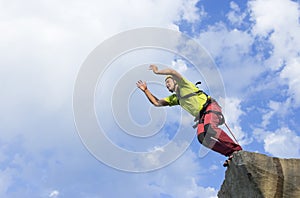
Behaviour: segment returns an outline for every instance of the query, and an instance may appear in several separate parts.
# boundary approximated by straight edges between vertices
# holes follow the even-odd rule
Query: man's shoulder
[[[172,94],[164,98],[164,99],[170,106],[177,105],[179,104],[177,95],[176,94]]]
[[[165,98],[173,99],[176,99],[177,97],[178,96],[174,93],[170,95]]]

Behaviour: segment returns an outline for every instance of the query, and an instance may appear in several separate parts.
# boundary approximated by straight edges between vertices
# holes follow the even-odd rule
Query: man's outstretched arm
[[[150,65],[149,70],[152,70],[155,74],[162,75],[172,75],[175,80],[177,81],[182,79],[182,75],[175,70],[171,68],[168,68],[159,70],[157,66],[155,65]]]
[[[161,99],[159,99],[153,95],[147,87],[147,86],[146,82],[144,82],[140,80],[136,83],[137,85],[137,87],[143,91],[147,97],[150,102],[155,106],[159,107],[160,106],[165,106],[169,105],[165,100]]]

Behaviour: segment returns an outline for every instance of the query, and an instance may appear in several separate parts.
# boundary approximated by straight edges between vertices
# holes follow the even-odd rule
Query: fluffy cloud
[[[296,57],[298,58],[291,58],[287,61],[286,66],[285,66],[280,74],[280,77],[285,80],[286,80],[288,85],[289,85],[289,91],[288,89],[289,94],[293,100],[292,106],[293,104],[295,108],[300,106],[300,82],[299,77],[300,73],[299,69],[300,61],[300,56]]]
[[[194,174],[201,171],[199,165],[196,164],[198,160],[196,155],[188,151],[187,155],[183,156],[176,164],[165,171],[170,171],[168,175],[172,175],[175,177],[163,177],[161,181],[163,181],[161,185],[162,189],[163,189],[164,193],[169,195],[172,197],[216,197],[217,190],[209,187],[205,188],[197,184],[200,177],[201,180],[201,175],[196,175]],[[179,179],[182,182],[179,186],[177,182]],[[187,168],[191,170],[186,172]],[[182,170],[184,171],[177,171]]]
[[[108,2],[90,0],[85,2],[77,1],[46,1],[42,2],[30,1],[26,2],[20,1],[1,3],[1,16],[0,25],[3,33],[0,39],[3,46],[0,50],[1,62],[0,75],[2,80],[1,87],[3,95],[0,105],[6,126],[13,122],[18,122],[20,126],[26,125],[25,118],[27,114],[32,113],[29,109],[33,108],[43,114],[56,113],[71,104],[71,99],[73,84],[78,68],[88,53],[104,39],[123,30],[144,26],[175,27],[174,22],[183,18],[189,21],[195,21],[198,16],[195,1],[185,2],[180,0],[159,2],[151,1],[132,1],[126,2],[117,0]],[[8,133],[5,133],[3,137],[10,138],[18,133],[18,130],[12,130]]]
[[[271,101],[270,100],[269,105],[270,110],[267,110],[267,113],[263,114],[262,118],[262,122],[261,125],[263,128],[267,128],[267,127],[270,123],[270,119],[275,115],[273,114],[279,113],[280,109],[281,110],[280,106],[281,108],[281,103],[273,101]]]
[[[50,198],[54,198],[58,197],[59,193],[59,191],[55,190],[53,190],[49,195]]]
[[[173,23],[183,18],[193,23],[198,16],[194,0],[188,2],[179,0],[159,2],[146,0],[125,2],[118,0],[107,2],[90,0],[85,2],[77,1],[45,1],[41,2],[31,1],[26,2],[18,1],[2,3],[0,25],[3,33],[0,39],[4,47],[0,49],[1,62],[0,75],[2,80],[1,87],[3,95],[1,106],[8,123],[15,122],[24,123],[24,107],[30,105],[41,111],[52,112],[60,111],[66,104],[71,102],[70,98],[73,90],[73,83],[80,65],[91,50],[106,38],[121,31],[142,26],[153,26],[179,28]]]
[[[231,1],[230,4],[231,11],[227,14],[227,17],[230,22],[235,26],[239,26],[243,24],[244,22],[244,20],[247,15],[247,13],[243,13],[240,8],[235,2]]]
[[[180,59],[172,61],[172,65],[174,69],[178,71],[179,73],[183,73],[187,70],[187,66],[184,60]]]
[[[208,50],[213,56],[223,76],[226,87],[231,93],[235,95],[239,93],[246,87],[253,83],[253,81],[263,73],[270,69],[274,71],[282,70],[282,73],[278,77],[280,81],[286,82],[289,86],[289,93],[298,107],[299,105],[299,99],[298,81],[294,78],[299,72],[294,66],[299,64],[299,53],[300,37],[296,35],[300,35],[298,3],[288,0],[252,0],[248,2],[247,10],[241,10],[237,3],[231,2],[229,11],[226,16],[233,26],[226,25],[222,20],[213,25],[209,26],[199,34],[199,40]]]
[[[300,104],[299,99],[300,88],[298,77],[300,75],[296,65],[300,65],[299,58],[300,29],[299,26],[299,5],[297,2],[288,0],[249,0],[245,9],[243,11],[236,2],[230,2],[230,9],[226,15],[229,22],[230,26],[221,21],[209,26],[199,34],[199,40],[212,54],[219,68],[223,78],[227,96],[231,98],[237,97],[242,99],[237,103],[232,101],[235,107],[244,104],[244,101],[251,100],[251,96],[260,98],[260,96],[255,96],[254,91],[260,90],[260,92],[273,98],[264,97],[262,103],[256,102],[255,98],[255,108],[260,109],[260,105],[269,100],[269,107],[261,112],[262,121],[259,125],[260,129],[255,129],[254,135],[259,135],[255,138],[259,141],[264,142],[265,149],[273,153],[273,145],[285,144],[288,138],[290,133],[264,133],[264,131],[270,131],[270,127],[278,126],[284,128],[282,123],[286,123],[285,116],[288,114],[286,109],[293,110],[298,108]],[[240,123],[240,116],[245,115],[246,120],[242,120],[252,125],[249,121],[254,119],[237,111],[226,115],[236,123]],[[270,141],[270,137],[279,137],[273,134],[280,134],[284,140],[277,140],[276,143]],[[239,124],[233,127],[235,131],[241,131]],[[275,90],[274,95],[267,93],[270,90]],[[237,118],[231,117],[237,114]],[[277,119],[274,124],[275,117]]]
[[[87,157],[87,153],[81,150],[83,146],[80,142],[73,125],[71,105],[71,98],[77,70],[90,51],[107,38],[122,31],[134,28],[148,26],[164,27],[178,29],[174,22],[181,20],[192,22],[199,20],[199,15],[195,0],[185,1],[180,0],[172,1],[123,1],[119,0],[107,1],[90,0],[85,2],[79,1],[37,1],[31,0],[26,2],[22,1],[0,2],[0,28],[3,33],[0,38],[1,46],[0,51],[1,63],[0,72],[2,96],[0,105],[1,111],[1,142],[7,142],[9,148],[14,150],[7,154],[0,152],[0,161],[4,163],[6,167],[0,167],[0,197],[30,197],[39,196],[57,197],[61,195],[74,195],[70,197],[85,195],[84,191],[91,191],[91,196],[102,192],[80,186],[83,178],[88,178],[92,168],[101,179],[101,172],[98,168],[99,163],[93,164],[94,159]],[[106,189],[102,188],[110,196],[114,186],[110,182]],[[20,140],[17,146],[12,142],[17,136]],[[140,182],[133,180],[128,186],[134,186]],[[59,186],[60,191],[55,190],[49,191],[54,186]],[[95,180],[89,180],[97,190]],[[116,179],[130,175],[116,175]],[[145,183],[148,179],[140,178]],[[123,178],[119,185],[123,186]],[[85,166],[89,167],[87,172]],[[106,175],[107,179],[111,175]]]
[[[272,81],[278,83],[275,86],[287,85],[287,92],[284,88],[278,93],[285,98],[276,98],[280,101],[274,101],[271,99],[266,110],[262,111],[262,122],[259,129],[255,129],[254,132],[258,141],[263,141],[265,150],[273,155],[281,157],[299,157],[299,147],[294,145],[299,145],[299,136],[288,127],[285,125],[292,122],[286,120],[286,116],[290,115],[287,110],[292,111],[299,108],[300,102],[299,98],[300,94],[298,77],[300,73],[297,67],[300,63],[299,52],[300,37],[298,35],[300,34],[299,21],[299,5],[297,2],[288,0],[277,0],[273,1],[269,0],[251,0],[248,4],[250,19],[253,23],[253,27],[251,29],[251,34],[260,40],[263,40],[267,45],[266,49],[268,54],[262,59],[264,60],[263,64],[273,72],[275,77]],[[272,128],[277,127],[278,129],[274,132],[270,132],[270,127]],[[274,82],[271,85],[270,89],[274,89]]]
[[[202,169],[197,156],[192,152],[188,149],[184,155],[180,157],[177,161],[166,168],[160,169],[160,170],[148,173],[135,174],[127,175],[126,182],[117,179],[114,183],[118,188],[114,191],[108,192],[104,192],[101,194],[105,197],[110,196],[117,197],[121,195],[128,197],[144,197],[148,198],[153,197],[192,197],[216,197],[217,193],[216,189],[209,187],[203,187],[199,185],[199,180],[201,180],[201,173],[203,173]],[[130,185],[139,183],[139,191],[134,188],[128,188]],[[117,175],[112,175],[112,180]],[[105,183],[102,185],[106,186],[109,184]],[[107,188],[111,188],[110,186]]]
[[[266,66],[274,70],[280,70],[280,79],[286,82],[289,87],[289,96],[295,101],[293,105],[299,106],[300,104],[299,95],[300,97],[299,82],[296,76],[299,76],[299,71],[295,66],[300,64],[299,52],[300,38],[298,35],[300,34],[299,19],[299,6],[297,2],[288,0],[273,0],[275,1],[267,0],[268,1],[260,0],[254,0],[249,2],[249,5],[251,20],[254,21],[254,25],[251,31],[254,36],[262,37],[266,39],[271,45],[270,57],[265,61]]]
[[[204,10],[196,8],[197,0],[153,1],[144,0],[138,1],[124,1],[120,0],[104,1],[91,0],[83,2],[78,0],[72,1],[1,1],[0,13],[1,45],[0,51],[1,104],[1,144],[5,143],[11,152],[0,152],[0,197],[29,197],[42,195],[46,197],[65,195],[72,197],[91,197],[98,195],[119,197],[127,193],[132,197],[150,196],[197,197],[216,197],[216,190],[208,187],[204,188],[199,185],[199,175],[195,175],[201,168],[194,153],[189,150],[183,156],[170,166],[153,174],[129,174],[112,170],[100,164],[86,153],[78,138],[73,125],[71,105],[71,96],[77,71],[89,52],[103,40],[121,31],[143,26],[155,26],[179,29],[175,22],[183,20],[189,23],[198,22],[206,14]],[[225,112],[229,124],[244,145],[248,141],[241,125],[240,118],[244,114],[241,109],[242,101],[234,96],[244,94],[245,87],[249,86],[257,76],[267,69],[280,72],[279,78],[289,86],[288,92],[295,104],[299,105],[300,94],[297,65],[299,65],[299,34],[298,7],[296,1],[280,0],[251,0],[245,13],[234,1],[230,3],[231,9],[226,16],[234,28],[230,28],[223,22],[212,25],[200,33],[199,39],[213,55],[223,75],[229,97]],[[299,156],[299,136],[288,127],[282,127],[274,132],[264,129],[256,130],[267,152],[280,156]],[[252,48],[258,40],[268,44],[269,55],[262,60],[260,54],[252,56]],[[270,104],[271,112],[264,115],[261,127],[267,127],[278,109],[277,101]],[[250,13],[251,26],[246,30],[240,29],[247,18],[246,13]],[[189,117],[183,117],[183,125],[189,125]],[[186,70],[185,65],[177,61],[177,67]],[[21,139],[18,143],[11,142],[17,137]],[[210,170],[216,170],[216,166],[212,165]],[[199,76],[193,75],[194,79],[198,80]],[[55,185],[59,191],[53,190]],[[292,145],[290,151],[287,145]],[[154,162],[155,158],[149,158]],[[133,188],[138,185],[139,189]]]
[[[14,170],[10,168],[6,168],[5,170],[0,170],[0,196],[2,197],[6,197],[7,193],[7,192],[9,188],[15,181],[14,182],[13,178],[15,174],[15,170]]]
[[[286,127],[285,127],[277,129],[275,132],[269,132],[266,136],[264,140],[264,147],[266,151],[277,157],[287,158],[299,158],[300,156],[300,136],[299,136],[288,128]]]
[[[198,22],[201,18],[202,17],[206,16],[206,13],[202,7],[200,11],[198,7],[195,7],[195,6],[198,2],[198,0],[190,0],[188,3],[184,2],[183,1],[182,8],[182,19],[188,21],[186,22],[193,23]]]
[[[252,84],[254,79],[258,77],[265,69],[258,61],[257,57],[251,55],[252,51],[252,47],[255,41],[252,35],[245,31],[235,28],[231,29],[224,22],[219,22],[213,26],[209,26],[207,30],[200,33],[199,37],[199,41],[205,46],[212,55],[221,74],[224,81],[224,85],[226,89],[227,95],[232,96],[241,96],[242,90]]]
[[[290,118],[287,110],[282,110],[282,106],[289,106],[288,101],[283,103],[274,101],[270,101],[267,109],[260,110],[262,114],[262,120],[258,128],[255,128],[253,133],[255,138],[258,142],[262,142],[264,147],[265,151],[277,157],[299,158],[300,154],[300,149],[299,145],[300,137],[297,133],[289,128],[286,123],[290,123],[290,120],[285,120]],[[273,132],[270,128],[276,128]]]
[[[240,99],[227,97],[226,99],[220,99],[220,104],[225,104],[223,105],[224,109],[223,111],[225,119],[225,120],[238,142],[240,144],[243,146],[248,144],[251,143],[252,139],[248,137],[247,133],[242,129],[241,122],[241,116],[245,114],[245,113],[241,108],[241,103],[242,101]],[[233,138],[229,131],[223,126],[224,130],[227,131],[228,135],[232,137]]]
[[[292,31],[289,29],[296,26],[294,25],[298,23],[298,7],[297,2],[288,0],[252,0],[248,2],[251,18],[255,22],[255,26],[251,29],[254,35],[266,36],[273,31],[284,32]]]

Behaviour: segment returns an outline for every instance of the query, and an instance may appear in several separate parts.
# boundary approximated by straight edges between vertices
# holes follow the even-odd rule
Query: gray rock
[[[282,159],[274,157],[269,157],[265,155],[257,153],[244,151],[241,151],[234,153],[234,157],[227,168],[225,175],[225,179],[218,194],[218,197],[223,198],[262,198],[260,197],[269,198],[300,198],[300,159]]]

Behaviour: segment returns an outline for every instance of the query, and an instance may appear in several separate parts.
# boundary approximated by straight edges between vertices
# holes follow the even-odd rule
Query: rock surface
[[[223,198],[258,198],[262,197],[267,198],[300,198],[300,159],[282,159],[274,157],[269,157],[262,154],[244,151],[240,151],[235,153],[234,152],[234,157],[230,163],[225,174],[225,179],[218,194],[218,197]]]

